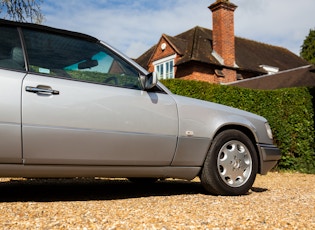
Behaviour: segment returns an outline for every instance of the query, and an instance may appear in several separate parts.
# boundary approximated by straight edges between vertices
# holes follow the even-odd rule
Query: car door
[[[22,50],[17,27],[0,26],[0,104],[0,110],[1,108],[0,117],[0,163],[22,163],[21,129],[21,87],[23,79],[26,73],[25,72],[24,56]]]
[[[138,73],[136,69],[113,52],[95,42],[59,34],[52,34],[29,30],[25,30],[24,35],[29,58],[30,69],[33,73],[28,74],[23,81],[22,94],[22,122],[23,144],[23,156],[25,164],[52,164],[87,165],[169,165],[173,158],[177,142],[178,122],[176,104],[170,96],[161,92],[147,92],[142,90],[138,84]]]
[[[20,107],[21,99],[21,86],[23,78],[26,74],[14,71],[2,70],[0,66],[0,106],[1,110],[0,117],[0,163],[22,163],[21,133],[21,105]]]

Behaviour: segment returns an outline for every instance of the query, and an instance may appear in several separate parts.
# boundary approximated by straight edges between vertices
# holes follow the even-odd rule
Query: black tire
[[[150,184],[154,183],[159,179],[157,178],[138,178],[134,177],[136,178],[128,178],[129,181],[134,183],[143,184]]]
[[[218,134],[214,139],[207,155],[200,177],[203,187],[210,193],[214,195],[229,195],[233,196],[246,194],[253,184],[255,180],[258,169],[258,159],[256,150],[251,140],[242,131],[234,130],[226,130]]]

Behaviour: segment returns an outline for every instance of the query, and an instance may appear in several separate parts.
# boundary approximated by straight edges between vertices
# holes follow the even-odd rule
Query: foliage
[[[31,22],[41,24],[44,18],[44,17],[41,12],[40,5],[43,1],[44,0],[0,0],[0,15],[4,15],[5,20],[7,18],[15,21],[26,22],[28,18]]]
[[[163,82],[173,93],[181,95],[218,103],[238,108],[264,116],[269,122],[273,130],[275,143],[281,150],[282,154],[282,158],[277,166],[281,169],[292,170],[297,170],[303,172],[315,173],[315,163],[314,154],[315,150],[314,115],[314,104],[315,90],[306,88],[294,88],[274,90],[255,90],[236,87],[210,84],[205,82],[177,80],[168,80]]]
[[[132,88],[137,89],[141,88],[139,83],[138,78],[134,77],[124,74],[117,74],[103,73],[95,71],[71,71],[67,70],[66,72],[69,78],[70,77],[73,79],[94,83],[104,83],[108,85],[113,85],[120,86],[128,88]]]
[[[315,28],[314,30],[310,29],[309,35],[306,37],[301,48],[300,56],[306,60],[313,64],[315,64]]]

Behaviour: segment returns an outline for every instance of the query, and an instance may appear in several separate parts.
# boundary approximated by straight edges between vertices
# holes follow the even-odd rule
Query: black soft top
[[[37,30],[50,32],[71,36],[82,38],[89,41],[93,42],[97,42],[100,40],[96,38],[89,35],[77,32],[70,31],[47,26],[32,23],[18,22],[8,20],[0,19],[0,26],[13,26],[17,27],[33,29]]]

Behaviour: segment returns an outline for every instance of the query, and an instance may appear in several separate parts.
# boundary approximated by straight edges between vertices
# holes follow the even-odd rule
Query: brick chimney
[[[222,71],[224,75],[224,78],[220,79],[219,82],[229,82],[236,81],[237,79],[235,68],[235,46],[234,23],[234,12],[237,6],[232,3],[228,0],[216,0],[216,2],[210,5],[209,8],[212,12],[213,22],[213,33],[212,37],[213,43],[213,49],[223,60],[222,64],[226,67]]]

